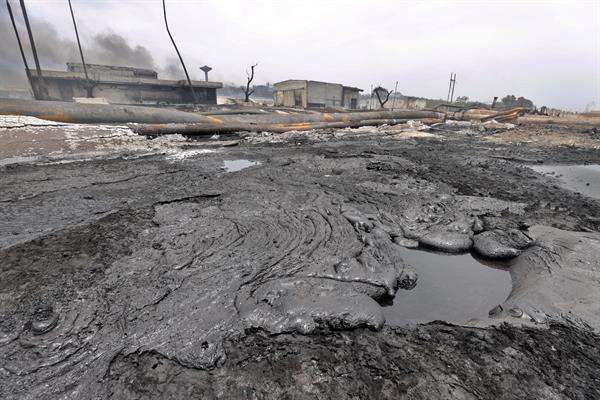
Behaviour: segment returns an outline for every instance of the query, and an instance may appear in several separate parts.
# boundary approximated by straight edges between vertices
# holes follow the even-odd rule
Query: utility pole
[[[450,97],[450,103],[454,102],[453,101],[454,96],[454,92],[456,81],[456,73],[454,73],[454,78],[452,80],[452,89]]]
[[[397,97],[397,93],[398,81],[396,81],[395,85],[394,94],[394,98],[392,104],[392,109],[394,109],[396,105]]]
[[[447,98],[447,102],[451,102],[450,103],[453,101],[454,91],[456,80],[456,73],[451,73],[450,75],[449,88]]]
[[[38,95],[36,87],[33,82],[26,57],[24,52],[18,31],[15,21],[11,6],[9,0],[6,0],[6,3],[12,25],[14,29],[17,41],[22,58],[24,64],[26,75],[32,90],[34,98],[38,98]]]
[[[454,94],[454,90],[456,81],[456,73],[451,73],[450,75],[449,88],[447,98],[447,102],[448,102],[452,103]]]
[[[93,98],[92,91],[92,86],[88,75],[87,68],[81,46],[76,21],[74,15],[73,9],[71,4],[71,0],[68,0],[69,7],[72,18],[78,46],[83,68],[86,81],[86,93],[88,98]]]
[[[168,34],[175,49],[181,63],[187,79],[193,98],[194,104],[198,104],[198,100],[195,92],[190,78],[188,72],[181,55],[171,34],[168,24],[166,10],[165,0],[162,1],[165,26]]]
[[[27,13],[25,5],[24,0],[20,0],[20,4],[22,11],[28,34],[36,67],[37,79],[36,83],[38,87],[37,89],[38,96],[37,100],[43,99],[47,99],[48,95],[43,78],[35,44]]]

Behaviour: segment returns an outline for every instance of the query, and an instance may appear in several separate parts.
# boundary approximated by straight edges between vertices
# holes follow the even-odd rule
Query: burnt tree
[[[376,96],[380,105],[380,108],[385,108],[385,104],[387,103],[392,92],[380,86],[379,86],[374,89],[373,88],[373,92]]]
[[[255,67],[259,64],[255,64],[251,66],[251,72],[246,71],[247,77],[247,81],[246,86],[244,90],[245,96],[245,102],[249,102],[250,97],[254,92],[254,88],[250,89],[250,85],[254,78]]]

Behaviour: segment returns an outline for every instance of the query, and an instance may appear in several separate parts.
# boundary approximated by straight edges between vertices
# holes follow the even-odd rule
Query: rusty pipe
[[[304,131],[318,129],[328,129],[355,128],[365,126],[394,125],[407,122],[412,119],[369,119],[365,120],[360,120],[341,122],[307,122],[285,123],[264,123],[258,124],[246,123],[214,125],[213,124],[193,123],[151,124],[129,124],[130,129],[139,134],[148,135],[178,134],[199,135],[211,135],[217,133],[229,133],[242,131],[251,132],[269,132],[280,133],[292,131]],[[442,121],[437,118],[436,122]]]
[[[215,123],[214,118],[194,113],[181,111],[139,106],[114,105],[106,104],[89,104],[69,102],[25,100],[19,99],[0,99],[0,115],[18,115],[31,116],[51,121],[73,123],[120,124],[133,122],[146,123],[194,122]]]

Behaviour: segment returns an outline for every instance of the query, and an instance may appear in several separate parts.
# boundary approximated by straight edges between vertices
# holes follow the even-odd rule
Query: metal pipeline
[[[26,115],[59,122],[80,123],[137,123],[158,124],[181,123],[198,123],[211,127],[222,125],[241,126],[249,128],[255,125],[318,123],[330,123],[337,122],[346,123],[367,120],[389,120],[396,119],[400,120],[428,118],[444,118],[445,114],[431,111],[384,111],[341,113],[289,114],[270,113],[257,115],[227,115],[209,116],[196,113],[165,109],[137,106],[75,103],[71,102],[25,100],[16,99],[0,99],[0,114],[7,115]]]
[[[254,115],[222,116],[216,117],[224,123],[229,122],[236,122],[262,124],[268,124],[279,123],[288,124],[312,122],[322,122],[326,123],[335,122],[343,122],[347,123],[356,121],[371,120],[394,119],[410,119],[433,118],[439,119],[445,117],[444,113],[432,111],[410,110],[390,110],[386,111],[374,111],[343,113],[325,113],[303,114],[285,114],[271,113],[259,115]]]
[[[212,117],[182,111],[136,106],[125,106],[105,104],[92,104],[52,101],[43,101],[12,99],[0,99],[0,115],[16,115],[31,116],[51,121],[73,123],[120,124],[133,122],[144,123],[169,123],[173,122],[192,123],[212,123]]]
[[[393,125],[404,123],[415,118],[409,119],[370,119],[342,122],[307,122],[285,123],[260,123],[256,124],[250,123],[210,125],[200,123],[184,124],[177,123],[167,124],[129,124],[130,129],[139,134],[148,135],[178,134],[199,135],[211,135],[215,133],[227,133],[243,131],[252,132],[269,132],[280,133],[292,131],[304,131],[316,129],[339,128],[355,128],[365,126],[370,126]],[[441,122],[443,119],[420,118],[424,122]]]
[[[499,111],[500,112],[484,109],[470,109],[452,113],[448,113],[448,118],[458,120],[474,121],[485,122],[493,119],[499,122],[504,122],[516,119],[519,115],[523,113],[524,109],[520,107]]]

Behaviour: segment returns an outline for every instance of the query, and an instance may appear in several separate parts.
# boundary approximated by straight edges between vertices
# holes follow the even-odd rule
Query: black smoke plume
[[[154,60],[149,50],[141,45],[132,45],[123,37],[115,33],[108,32],[95,35],[90,43],[82,42],[83,51],[87,62],[91,64],[103,64],[157,69]],[[57,32],[56,28],[47,22],[29,15],[35,42],[42,69],[52,69],[65,70],[67,62],[81,62],[75,41],[64,37]],[[0,8],[0,37],[3,41],[0,45],[0,88],[28,88],[24,67],[6,5],[2,4]],[[34,68],[34,64],[30,45],[18,3],[11,2],[12,8],[30,68]],[[176,74],[175,66],[170,64],[169,73]]]

